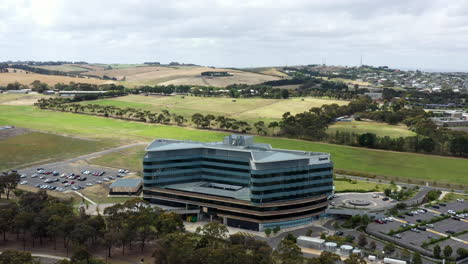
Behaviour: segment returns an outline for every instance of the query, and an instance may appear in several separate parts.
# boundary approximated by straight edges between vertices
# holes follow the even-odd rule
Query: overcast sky
[[[112,63],[140,63],[146,61],[159,61],[163,63],[174,61],[204,65],[242,67],[309,64],[325,62],[330,65],[358,65],[362,54],[364,64],[409,68],[444,70],[468,70],[468,1],[446,0],[440,1],[420,0],[213,0],[25,0],[0,0],[0,61],[11,60],[58,60]]]

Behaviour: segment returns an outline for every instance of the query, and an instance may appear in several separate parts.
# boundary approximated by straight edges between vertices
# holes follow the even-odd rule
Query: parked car
[[[21,176],[20,174],[20,178],[26,178],[28,176],[26,174],[22,174]]]
[[[432,205],[432,208],[438,209],[441,208],[437,205]]]
[[[341,231],[339,231],[335,233],[335,236],[342,236],[343,234],[343,232]]]
[[[447,230],[446,233],[454,235],[452,234],[455,234],[455,231],[451,230]]]
[[[399,234],[395,234],[394,237],[400,239],[403,237]]]

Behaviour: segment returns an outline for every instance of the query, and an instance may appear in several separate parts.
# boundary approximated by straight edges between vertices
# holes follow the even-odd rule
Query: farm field
[[[36,80],[38,80],[42,82],[52,86],[58,83],[63,83],[67,84],[71,82],[79,83],[102,84],[115,83],[114,81],[95,79],[97,78],[88,78],[86,77],[82,78],[78,78],[66,76],[48,75],[39,74],[33,73],[29,73],[27,74],[18,72],[16,73],[12,73],[0,73],[0,85],[5,86],[10,83],[18,82],[22,84],[28,85]]]
[[[330,126],[327,131],[329,133],[334,133],[337,131],[339,131],[360,134],[367,133],[373,133],[379,136],[402,137],[413,136],[417,135],[415,133],[407,129],[406,125],[391,125],[384,123],[377,122],[359,121],[352,121],[350,122],[337,122]]]
[[[9,105],[33,105],[38,99],[47,97],[46,95],[38,94],[11,94],[5,93],[7,94],[0,94],[0,104]]]
[[[313,107],[319,107],[325,104],[329,104],[336,103],[340,105],[344,105],[350,103],[347,101],[322,99],[318,98],[304,98],[304,102],[300,98],[285,99],[237,98],[234,103],[233,98],[220,98],[183,96],[167,96],[163,97],[132,95],[123,97],[119,97],[112,99],[92,101],[93,104],[110,105],[118,107],[129,107],[138,108],[146,110],[159,111],[166,109],[171,112],[183,115],[190,119],[191,115],[198,112],[204,114],[224,115],[245,120],[274,119],[280,119],[283,114],[288,111],[294,114],[306,111]]]
[[[89,70],[89,69],[78,66],[80,65],[66,64],[62,64],[64,65],[59,65],[41,66],[33,66],[36,68],[40,68],[50,70],[55,70],[65,72],[84,72]]]
[[[107,76],[116,78],[121,81],[126,85],[130,86],[147,85],[167,85],[171,84],[184,85],[197,85],[223,87],[236,83],[243,83],[252,84],[261,83],[267,81],[280,79],[280,77],[268,75],[229,69],[215,69],[207,67],[195,66],[157,66],[135,65],[110,65],[113,69],[107,70],[101,70],[84,72],[85,75]],[[212,78],[208,77],[201,77],[201,73],[207,71],[227,71],[234,76]]]
[[[10,137],[0,140],[0,170],[11,168],[15,168],[20,165],[31,164],[41,162],[49,162],[54,160],[74,157],[88,153],[96,152],[113,145],[110,141],[104,141],[86,140],[44,133],[33,132],[23,134]]]
[[[20,127],[32,128],[38,130],[95,139],[107,139],[123,145],[133,142],[148,142],[156,138],[190,139],[197,141],[219,141],[228,133],[191,129],[173,126],[167,126],[148,124],[91,116],[41,110],[28,106],[8,106],[0,105],[0,125],[14,125]],[[454,184],[468,184],[468,179],[466,175],[467,159],[384,151],[366,149],[280,138],[261,137],[257,136],[255,142],[264,143],[270,143],[273,147],[278,148],[331,153],[336,168],[353,171],[369,173],[393,177],[418,179],[430,182],[436,181]]]
[[[380,183],[370,182],[358,180],[354,181],[356,183],[345,181],[336,181],[335,179],[334,184],[336,193],[337,192],[341,192],[353,190],[369,192],[373,191],[382,192],[384,189],[392,187],[388,184],[384,184]]]

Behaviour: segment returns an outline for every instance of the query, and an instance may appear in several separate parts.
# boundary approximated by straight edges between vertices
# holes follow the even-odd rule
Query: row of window
[[[257,175],[258,174],[252,174],[252,177],[258,179],[270,178],[275,177],[286,176],[290,176],[304,174],[322,172],[326,171],[330,171],[333,169],[330,167],[324,167],[326,168],[321,168],[305,170],[295,171],[282,172],[278,173],[273,173]]]
[[[295,183],[302,182],[306,183],[310,181],[314,181],[324,179],[329,179],[333,177],[332,173],[327,175],[310,177],[306,175],[303,177],[295,179],[284,180],[268,182],[254,182],[251,184],[255,187],[260,187],[273,186],[278,185]]]
[[[283,188],[271,190],[257,191],[252,190],[251,193],[255,195],[272,194],[276,193],[285,192],[295,191],[313,188],[324,187],[328,186],[332,186],[332,183],[330,182],[326,183],[321,183],[315,184],[303,185],[287,188]]]
[[[182,158],[170,160],[160,161],[155,161],[151,162],[145,161],[143,163],[144,166],[161,165],[165,165],[177,163],[192,162],[198,162],[203,161],[216,162],[228,164],[238,165],[249,166],[249,162],[244,161],[237,161],[221,159],[209,158],[204,157],[200,157],[198,158]]]
[[[316,196],[321,195],[329,194],[332,190],[325,190],[327,191],[322,191],[310,193],[306,193],[291,195],[280,196],[267,198],[259,198],[261,199],[256,198],[252,198],[251,201],[254,203],[260,203],[258,204],[272,202],[285,201],[299,199],[307,198]]]
[[[239,182],[238,180],[248,181],[249,178],[244,176],[230,175],[225,175],[218,173],[216,173],[205,171],[196,174],[192,173],[177,173],[169,175],[157,176],[144,176],[144,180],[151,181],[157,181],[163,179],[168,179],[176,181],[178,181],[178,178],[190,177],[192,181],[202,180],[205,179],[204,176],[208,176],[221,177],[226,179],[226,182],[231,182],[230,184]],[[164,181],[166,182],[160,183],[163,184],[173,184],[170,182]],[[212,177],[210,177],[210,181],[212,181]],[[229,181],[230,179],[234,179],[230,181]]]
[[[157,172],[159,173],[166,172],[183,170],[194,169],[200,169],[204,168],[221,170],[245,173],[249,173],[251,171],[247,169],[244,169],[235,168],[220,166],[208,165],[202,164],[204,165],[188,166],[172,167],[168,168],[148,169],[144,169],[143,172],[148,173],[153,173]]]

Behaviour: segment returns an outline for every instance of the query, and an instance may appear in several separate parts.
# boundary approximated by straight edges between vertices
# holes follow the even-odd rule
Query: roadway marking
[[[393,217],[389,217],[392,219],[399,222],[404,223],[409,223],[407,221],[401,220]]]
[[[449,236],[445,234],[434,230],[432,229],[425,229],[430,232],[444,237],[448,237]],[[466,241],[462,239],[456,237],[450,236],[450,239],[466,244],[468,244],[468,241]]]
[[[244,232],[238,232],[235,234],[239,234],[247,237],[254,237],[254,235],[250,233]]]
[[[434,230],[432,229],[426,229],[427,231],[441,236],[445,237],[449,236],[445,234]]]
[[[426,208],[427,211],[434,213],[440,214],[441,212],[430,209],[428,209]]]

